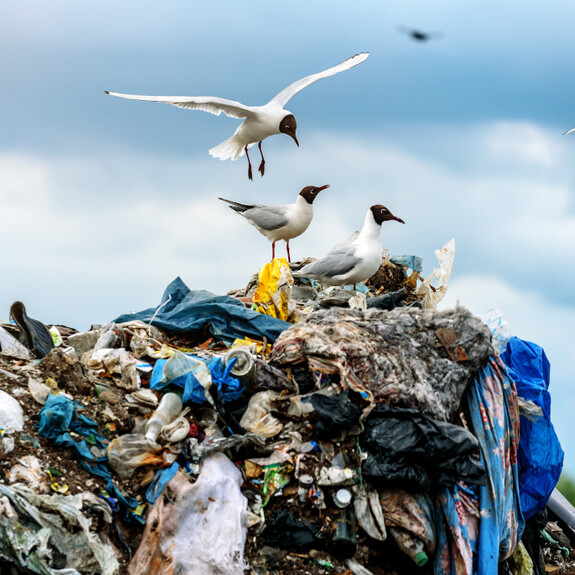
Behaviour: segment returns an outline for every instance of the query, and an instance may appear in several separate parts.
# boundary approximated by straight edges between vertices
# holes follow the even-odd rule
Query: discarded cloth
[[[481,369],[467,391],[465,398],[471,419],[470,424],[480,444],[480,456],[489,478],[488,484],[483,486],[466,486],[463,482],[442,490],[437,497],[437,545],[434,567],[436,575],[471,575],[476,573],[489,574],[498,572],[498,563],[511,555],[519,543],[525,525],[520,505],[517,458],[517,449],[519,442],[519,413],[515,386],[502,362],[495,356],[490,359],[489,364]]]
[[[248,309],[238,300],[230,296],[218,296],[204,290],[191,291],[181,279],[178,277],[167,286],[159,306],[134,313],[124,314],[114,320],[115,324],[136,320],[141,320],[169,333],[188,334],[207,329],[214,338],[230,343],[238,338],[251,337],[258,340],[266,339],[272,343],[282,331],[290,327],[289,323]]]
[[[297,324],[282,333],[274,344],[270,361],[283,366],[290,366],[306,361],[311,369],[328,374],[339,374],[342,387],[349,387],[367,396],[376,402],[384,402],[402,407],[412,407],[436,419],[446,421],[457,411],[463,393],[480,366],[485,365],[493,352],[489,329],[466,309],[459,307],[451,310],[441,311],[398,308],[388,312],[374,309],[364,311],[335,309],[314,312],[301,324]]]
[[[564,453],[551,421],[551,398],[548,390],[550,379],[550,364],[543,349],[536,344],[513,337],[509,340],[506,350],[500,357],[508,368],[509,374],[516,384],[518,397],[535,402],[542,410],[544,416],[533,421],[521,414],[520,437],[518,453],[519,481],[523,514],[527,519],[544,508],[560,477],[563,465]]]

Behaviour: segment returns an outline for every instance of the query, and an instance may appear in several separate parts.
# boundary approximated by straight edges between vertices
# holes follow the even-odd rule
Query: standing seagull
[[[381,225],[384,221],[393,220],[404,223],[402,219],[395,216],[383,205],[372,205],[367,212],[362,230],[352,243],[332,249],[324,258],[306,265],[297,272],[293,272],[293,277],[314,279],[324,284],[333,285],[346,285],[355,284],[368,279],[379,269],[382,260],[380,243]]]
[[[261,161],[258,170],[264,176],[265,162],[261,146],[264,139],[272,135],[283,133],[291,137],[299,147],[299,143],[296,136],[297,123],[293,114],[284,108],[288,101],[302,89],[319,80],[349,69],[364,61],[370,53],[360,53],[331,68],[301,79],[288,86],[263,106],[247,106],[239,102],[217,97],[173,97],[132,95],[105,91],[108,94],[123,98],[171,104],[181,108],[198,109],[217,115],[223,113],[234,118],[244,119],[232,137],[208,151],[211,156],[225,160],[230,158],[234,161],[245,153],[248,160],[248,178],[252,179],[252,168],[247,149],[257,142],[261,156]]]
[[[289,240],[301,235],[308,227],[313,217],[313,201],[321,191],[329,187],[328,185],[318,187],[314,186],[303,187],[294,204],[269,206],[257,204],[249,205],[239,203],[219,197],[219,199],[230,204],[230,208],[246,218],[258,231],[272,241],[272,261],[275,257],[275,243],[279,240],[286,241],[288,259],[291,263],[289,247]]]

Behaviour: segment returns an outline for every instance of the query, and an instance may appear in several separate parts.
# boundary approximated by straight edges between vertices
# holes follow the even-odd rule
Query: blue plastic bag
[[[550,418],[551,414],[551,397],[548,391],[550,379],[550,364],[543,349],[536,344],[512,337],[508,343],[506,350],[500,357],[507,367],[510,375],[516,384],[518,396],[526,400],[531,400],[543,410],[543,416],[534,422],[522,415],[520,419],[521,427],[519,448],[518,452],[519,480],[521,495],[521,504],[524,516],[528,519],[544,508],[561,475],[564,454]]]

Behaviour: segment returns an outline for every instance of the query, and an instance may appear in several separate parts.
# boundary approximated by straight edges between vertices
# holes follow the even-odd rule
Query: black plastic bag
[[[365,432],[361,439],[363,448],[368,455],[362,466],[362,472],[373,480],[390,485],[395,485],[427,491],[433,486],[442,485],[452,485],[461,479],[469,483],[482,484],[486,482],[485,471],[478,457],[478,442],[474,435],[464,428],[450,423],[434,420],[414,409],[394,408],[381,403],[370,414],[365,423]]]

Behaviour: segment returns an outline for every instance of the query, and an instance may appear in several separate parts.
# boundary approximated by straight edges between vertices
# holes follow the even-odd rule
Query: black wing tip
[[[104,90],[105,94],[110,94],[110,91],[105,90],[105,92]]]

